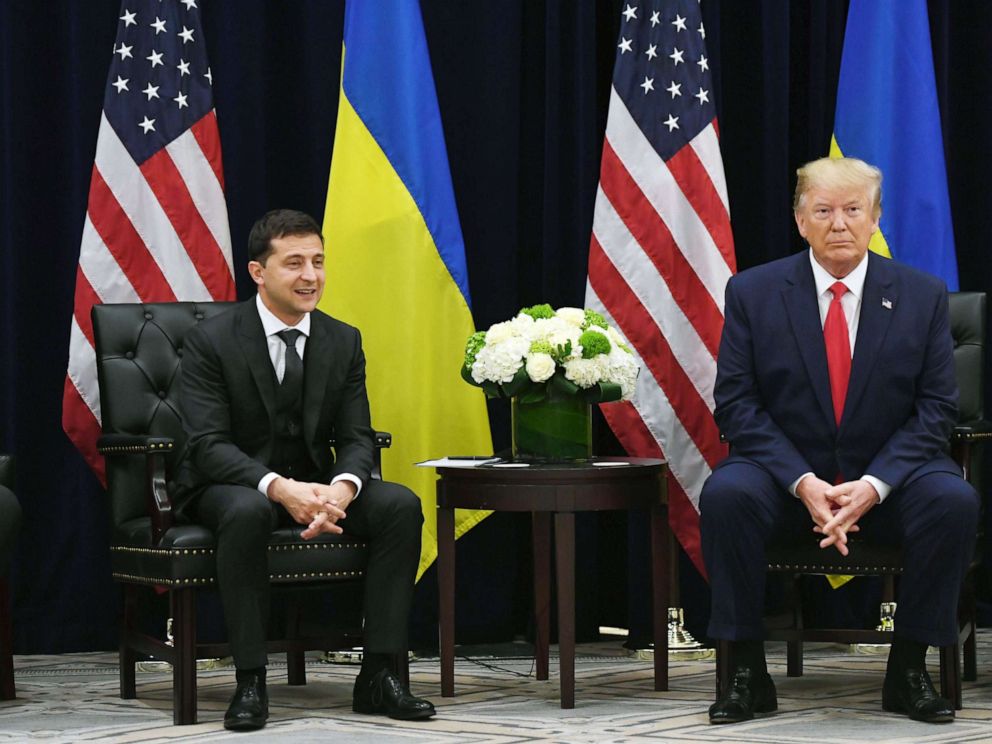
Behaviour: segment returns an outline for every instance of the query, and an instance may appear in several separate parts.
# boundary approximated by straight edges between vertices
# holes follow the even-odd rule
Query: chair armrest
[[[983,444],[992,439],[992,423],[984,419],[956,425],[952,431],[950,438],[951,456],[961,468],[965,479],[970,480],[971,472],[971,450],[973,445]]]
[[[166,467],[165,456],[174,450],[174,440],[168,437],[145,435],[107,434],[98,438],[97,451],[105,456],[134,455],[145,455],[146,469],[146,510],[151,521],[152,545],[158,545],[166,531],[171,528],[174,522],[173,506],[166,487]]]
[[[159,452],[168,452],[174,449],[174,440],[169,437],[146,435],[112,434],[104,434],[97,441],[97,451],[104,456],[126,454],[153,454]]]
[[[381,450],[390,447],[392,442],[392,437],[391,433],[382,431],[374,431],[374,441],[373,464],[371,471],[371,477],[382,481],[381,466]],[[332,438],[328,441],[329,447],[333,448],[336,444],[336,440]]]
[[[950,439],[952,443],[959,442],[979,442],[992,440],[992,422],[984,420],[979,420],[968,423],[956,425],[952,431]]]

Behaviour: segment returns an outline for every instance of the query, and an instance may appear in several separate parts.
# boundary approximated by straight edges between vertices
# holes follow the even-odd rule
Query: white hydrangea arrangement
[[[580,395],[589,402],[606,402],[630,399],[633,395],[639,368],[630,348],[620,334],[598,313],[592,310],[566,307],[555,310],[549,305],[543,304],[523,309],[511,320],[495,324],[487,331],[475,333],[468,339],[462,371],[463,378],[470,383],[483,388],[489,397],[515,397],[526,403],[538,402],[552,395]]]

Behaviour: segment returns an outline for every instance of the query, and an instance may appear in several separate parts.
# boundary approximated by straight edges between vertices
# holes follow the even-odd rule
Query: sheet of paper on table
[[[495,464],[500,462],[502,458],[494,457],[483,457],[446,457],[415,463],[419,467],[443,467],[466,468],[474,468],[483,465]]]

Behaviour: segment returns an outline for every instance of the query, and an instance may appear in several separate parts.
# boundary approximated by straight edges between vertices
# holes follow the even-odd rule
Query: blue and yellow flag
[[[854,156],[879,167],[883,173],[883,208],[879,232],[873,238],[869,248],[882,255],[888,256],[941,277],[952,291],[958,290],[958,277],[927,11],[925,0],[852,0],[849,8],[838,89],[831,157]]]
[[[414,462],[445,455],[487,454],[493,451],[484,394],[460,379],[465,343],[473,328],[463,240],[453,192],[439,110],[418,0],[349,1],[346,8],[342,82],[323,230],[327,252],[327,286],[320,308],[362,330],[373,426],[393,433],[394,443],[383,456],[384,476],[411,488],[422,500],[425,521],[419,577],[436,557],[435,471],[414,466]],[[488,512],[457,512],[455,533],[459,536],[483,519]]]

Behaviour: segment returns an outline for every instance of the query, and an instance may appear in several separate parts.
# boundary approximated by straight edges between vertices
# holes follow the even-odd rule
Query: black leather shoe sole
[[[357,713],[373,715],[384,715],[393,719],[400,720],[426,720],[437,714],[433,707],[425,710],[395,710],[389,711],[376,706],[369,702],[355,700],[353,703],[353,711]]]
[[[739,706],[733,706],[738,709],[733,711],[725,710],[709,710],[709,722],[716,725],[721,724],[738,723],[754,719],[756,714],[768,714],[777,711],[777,699],[769,701],[763,701],[759,704],[756,704],[753,710],[747,711],[742,710]]]
[[[256,718],[246,718],[224,719],[224,729],[235,731],[251,731],[263,728],[266,725],[267,717],[258,717]]]
[[[942,711],[932,714],[921,714],[914,711],[907,710],[905,706],[898,700],[894,700],[888,699],[883,695],[882,709],[887,712],[897,713],[907,715],[910,719],[927,723],[949,723],[954,721],[955,715],[953,711]]]

